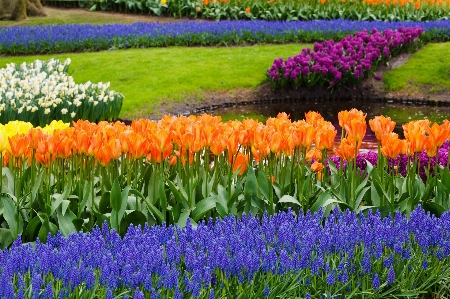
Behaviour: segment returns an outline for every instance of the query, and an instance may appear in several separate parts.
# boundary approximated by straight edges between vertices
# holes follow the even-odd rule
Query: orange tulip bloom
[[[316,161],[320,161],[322,158],[322,152],[320,150],[316,149],[315,149],[307,152],[306,155],[305,160],[309,162],[313,159]]]
[[[209,0],[203,0],[203,5],[208,6],[210,4]]]
[[[356,154],[356,142],[350,138],[343,138],[339,146],[339,148],[334,148],[334,150],[335,154],[346,161],[350,161],[354,159]]]
[[[382,135],[390,133],[394,130],[396,123],[392,121],[390,117],[378,116],[376,116],[376,117],[368,121],[371,129],[375,134],[377,139],[380,140]]]
[[[348,137],[352,138],[355,142],[357,146],[358,150],[359,150],[366,132],[367,126],[365,120],[354,118],[347,125],[346,123],[344,127],[347,133]]]
[[[250,9],[248,6],[245,10],[245,13],[248,14],[250,13]]]
[[[312,172],[317,172],[321,171],[324,167],[324,165],[322,163],[315,161],[311,166],[310,168]]]
[[[169,159],[169,165],[173,166],[176,165],[177,159],[177,157],[173,155],[171,155]]]
[[[436,124],[438,123],[432,123],[434,124],[430,127],[425,127],[425,130],[428,134],[431,139],[432,143],[437,147],[443,146],[442,145],[449,136],[450,132],[450,127],[447,122],[441,125]]]
[[[269,139],[270,147],[271,152],[277,154],[283,149],[283,139],[280,133],[279,132],[275,132]]]
[[[324,121],[324,119],[318,112],[312,111],[307,112],[309,113],[305,113],[305,121],[309,124],[316,126],[318,122],[323,121]]]
[[[242,153],[243,152],[238,152],[236,159],[234,162],[233,169],[233,173],[236,172],[240,167],[239,175],[242,175],[245,171],[247,167],[248,161],[248,156]]]
[[[414,6],[416,10],[420,9],[420,1],[417,1],[414,5]]]
[[[358,119],[361,121],[365,121],[366,115],[361,111],[354,108],[353,107],[350,111],[344,110],[338,113],[338,118],[340,127],[345,128],[346,123],[347,125],[350,124],[353,119]]]
[[[390,133],[382,136],[381,143],[382,143],[381,152],[386,158],[390,158],[393,159],[397,158],[400,154],[406,154],[407,148],[407,144],[406,140],[401,140],[399,139],[397,134],[395,133]]]
[[[336,130],[332,130],[326,129],[328,130],[318,130],[316,133],[315,138],[316,148],[320,150],[330,149],[333,147],[335,138],[337,133],[337,131]]]
[[[404,131],[405,139],[410,142],[409,149],[413,152],[420,152],[424,150],[424,143],[426,128],[429,127],[429,120],[419,120],[415,121],[412,121],[402,126]]]
[[[435,157],[437,153],[437,148],[436,144],[431,136],[426,136],[424,139],[424,147],[427,153],[427,156],[430,157]]]
[[[25,156],[28,150],[31,150],[30,145],[30,139],[27,135],[21,134],[19,134],[8,138],[12,155],[17,158]]]

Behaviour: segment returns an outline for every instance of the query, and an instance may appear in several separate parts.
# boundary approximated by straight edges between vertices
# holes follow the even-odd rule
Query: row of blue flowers
[[[425,30],[424,41],[438,41],[447,40],[450,35],[450,20],[446,20],[426,22],[399,22],[332,20],[316,20],[312,21],[273,22],[265,21],[236,21],[206,22],[189,21],[166,23],[147,23],[96,25],[85,24],[79,25],[18,26],[0,28],[0,54],[16,55],[23,54],[70,52],[79,51],[91,51],[135,47],[144,47],[210,45],[220,45],[250,43],[259,43],[308,42],[329,39],[339,40],[348,34],[356,31],[376,29],[380,31],[401,27],[414,27],[419,26]]]
[[[43,244],[37,240],[35,246],[21,243],[20,238],[10,248],[0,252],[0,298],[263,298],[350,298],[386,298],[406,294],[415,296],[437,292],[441,281],[450,278],[450,213],[445,213],[439,218],[428,215],[419,206],[408,218],[400,213],[382,218],[378,212],[365,215],[335,210],[325,220],[321,212],[295,215],[290,211],[260,218],[245,215],[241,218],[229,216],[222,220],[200,222],[196,228],[188,224],[184,230],[176,226],[131,227],[123,239],[105,224],[89,233],[74,233],[65,238],[58,234]]]

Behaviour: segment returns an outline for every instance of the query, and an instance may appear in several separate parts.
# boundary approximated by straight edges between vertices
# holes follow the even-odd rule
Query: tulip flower
[[[379,140],[381,140],[382,135],[391,133],[394,130],[396,123],[392,121],[390,117],[378,116],[377,116],[373,119],[369,120],[369,124],[371,129],[375,134],[376,138]]]

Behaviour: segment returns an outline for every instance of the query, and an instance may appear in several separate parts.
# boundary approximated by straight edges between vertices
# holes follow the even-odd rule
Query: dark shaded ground
[[[323,100],[338,101],[343,99],[364,100],[396,101],[405,102],[429,103],[435,105],[450,105],[450,92],[446,90],[439,92],[435,92],[431,93],[422,89],[420,93],[407,91],[399,92],[390,92],[386,91],[383,80],[377,80],[372,77],[359,82],[361,83],[355,88],[345,86],[338,90],[331,93],[329,89],[319,86],[309,89],[303,86],[297,90],[292,88],[284,90],[279,90],[273,91],[270,87],[268,82],[254,89],[249,88],[236,90],[212,92],[203,92],[202,94],[186,99],[182,102],[177,102],[165,103],[155,108],[153,113],[147,117],[156,120],[167,114],[178,115],[180,114],[185,115],[213,109],[226,106],[231,106],[248,103],[290,101],[305,100],[303,101]],[[390,70],[400,66],[408,60],[411,54],[402,54],[395,58],[391,59],[389,66],[379,66],[377,70],[376,74],[381,75]]]

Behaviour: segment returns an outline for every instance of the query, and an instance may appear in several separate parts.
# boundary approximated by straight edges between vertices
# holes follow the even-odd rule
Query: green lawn
[[[391,91],[398,91],[403,89],[426,88],[431,92],[436,91],[441,91],[450,88],[450,43],[430,43],[416,53],[402,66],[386,73],[383,78],[386,84],[386,88]]]
[[[69,9],[50,7],[44,7],[44,9],[48,15],[47,17],[30,17],[20,22],[0,20],[0,26],[12,26],[17,25],[26,26],[49,25],[76,24],[83,24],[85,23],[94,24],[123,23],[144,22],[167,22],[182,21],[179,19],[164,17],[159,17],[147,15],[124,14],[95,11],[92,12],[85,9]]]
[[[186,96],[199,95],[202,90],[212,91],[223,90],[229,90],[237,88],[256,87],[264,81],[266,69],[270,67],[274,59],[280,57],[286,58],[300,53],[303,48],[312,45],[302,44],[289,44],[285,45],[260,45],[244,47],[177,47],[165,48],[133,49],[87,53],[7,57],[0,57],[0,69],[10,62],[20,63],[33,61],[37,59],[45,60],[52,57],[64,60],[70,56],[72,63],[70,69],[76,83],[93,82],[111,82],[111,89],[124,93],[125,99],[121,114],[121,118],[135,118],[148,116],[156,106],[167,101],[182,101]]]

